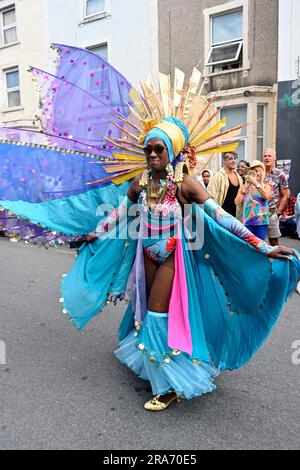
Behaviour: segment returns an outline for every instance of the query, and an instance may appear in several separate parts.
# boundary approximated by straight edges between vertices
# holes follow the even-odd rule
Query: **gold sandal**
[[[166,409],[170,404],[176,400],[178,402],[180,402],[180,397],[179,397],[176,395],[172,396],[168,402],[164,403],[160,401],[159,402],[160,395],[157,395],[146,403],[145,402],[144,408],[145,410],[150,411],[161,411]]]

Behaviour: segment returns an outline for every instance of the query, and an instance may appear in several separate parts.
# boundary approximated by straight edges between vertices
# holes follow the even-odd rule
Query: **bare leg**
[[[174,251],[167,259],[164,263],[159,266],[156,272],[152,282],[151,290],[149,290],[149,295],[148,306],[149,310],[159,313],[167,313],[169,309],[169,304],[171,296],[173,284],[175,269]]]
[[[159,313],[167,313],[169,309],[169,304],[172,291],[175,269],[174,253],[172,253],[164,263],[159,266],[154,265],[156,269],[148,263],[147,257],[145,257],[145,266],[147,283],[149,291],[149,295],[148,306],[149,310]],[[176,396],[175,392],[159,397],[159,401],[166,404],[174,397]],[[151,260],[148,260],[153,264]]]
[[[144,253],[144,259],[145,273],[148,297],[149,297],[152,287],[155,277],[157,271],[159,267],[159,265],[155,263],[148,257],[146,253]]]

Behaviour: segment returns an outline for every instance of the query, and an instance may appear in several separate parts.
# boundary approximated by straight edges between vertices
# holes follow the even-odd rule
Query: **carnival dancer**
[[[211,361],[212,350],[205,333],[205,326],[207,314],[205,303],[197,295],[198,286],[192,273],[193,264],[184,242],[167,231],[167,235],[161,234],[158,241],[147,238],[143,228],[143,223],[149,228],[147,212],[151,211],[158,217],[172,215],[178,219],[177,224],[182,216],[182,208],[187,204],[203,204],[209,216],[224,228],[255,247],[259,252],[272,258],[285,258],[293,251],[282,247],[273,249],[254,236],[234,218],[228,214],[210,197],[209,193],[190,176],[182,175],[182,182],[176,184],[172,164],[180,148],[188,143],[188,133],[183,123],[171,118],[166,118],[155,127],[146,137],[144,150],[146,154],[149,168],[142,177],[138,176],[129,187],[128,198],[131,203],[139,202],[142,215],[141,242],[136,256],[144,259],[144,274],[141,266],[134,265],[135,279],[137,270],[139,278],[135,284],[134,298],[145,296],[139,289],[141,278],[145,275],[147,304],[147,311],[140,325],[140,318],[132,331],[120,342],[120,347],[115,353],[117,357],[143,379],[150,381],[155,397],[145,404],[145,410],[156,411],[163,410],[172,402],[181,398],[189,399],[214,390],[213,380],[220,371]],[[249,316],[238,334],[246,337],[246,331],[249,327],[249,321],[254,325],[257,320],[256,333],[260,328],[260,340],[254,336],[249,340],[257,345],[262,339],[266,317],[251,321]],[[232,335],[233,350],[239,345],[234,343],[235,334]],[[161,223],[160,229],[170,224],[170,218],[167,223]],[[221,334],[220,325],[216,329],[221,335],[225,333],[226,327]],[[200,297],[205,289],[205,284],[202,284]],[[203,258],[209,260],[210,256],[206,254]],[[222,369],[220,360],[216,363]],[[213,308],[218,309],[216,302]],[[222,352],[229,356],[230,352]],[[228,301],[227,306],[232,307]],[[123,334],[121,325],[121,338]],[[197,297],[192,301],[192,296]]]
[[[100,103],[110,119],[104,138],[111,152],[108,158],[90,160],[101,168],[101,178],[91,181],[93,189],[41,203],[18,200],[0,202],[10,217],[16,217],[14,232],[39,223],[39,230],[71,237],[85,235],[73,268],[69,274],[63,277],[61,302],[64,313],[70,317],[78,329],[82,328],[109,303],[128,298],[129,304],[119,330],[119,347],[115,355],[140,377],[150,382],[154,397],[144,405],[146,410],[160,411],[179,399],[190,399],[215,390],[213,380],[221,371],[237,369],[249,362],[273,328],[289,295],[295,288],[300,272],[300,263],[296,252],[284,247],[271,247],[249,232],[240,222],[225,212],[203,187],[189,175],[189,167],[181,158],[182,151],[187,148],[191,161],[209,155],[202,165],[207,166],[211,155],[218,152],[236,152],[242,126],[220,133],[226,122],[217,120],[212,100],[207,103],[198,87],[201,75],[195,71],[188,85],[172,95],[168,78],[160,75],[160,93],[156,92],[149,82],[143,86],[143,97],[135,90],[130,91],[131,102],[116,109]],[[77,66],[86,67],[88,52],[60,46],[61,56],[65,57],[68,64],[64,77]],[[51,96],[47,95],[47,103],[60,102],[70,84],[56,76],[55,83],[48,78],[46,85]],[[61,160],[59,149],[30,148],[32,155],[50,153],[52,159]],[[114,203],[109,217],[101,217],[99,205]],[[51,122],[51,129],[62,134],[63,129]],[[117,77],[116,86],[118,91],[124,80]],[[90,96],[85,101],[88,111],[92,105]],[[18,157],[25,151],[23,146],[18,146]],[[112,126],[122,132],[113,136]],[[125,197],[116,208],[116,198]],[[14,147],[7,142],[9,156]],[[109,183],[105,188],[96,186]],[[92,157],[84,154],[81,159]]]

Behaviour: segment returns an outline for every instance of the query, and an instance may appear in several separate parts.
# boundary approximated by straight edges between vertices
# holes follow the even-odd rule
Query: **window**
[[[105,78],[106,73],[105,73],[100,61],[96,60],[91,61],[91,65],[89,77],[88,76],[89,82],[89,88],[93,96],[100,98],[106,94],[109,94],[109,82]],[[94,46],[90,46],[86,48],[103,59],[107,61],[108,59],[108,43],[104,43]]]
[[[92,52],[104,59],[106,61],[108,61],[108,45],[107,43],[103,43],[103,44],[95,46],[88,47],[87,49]]]
[[[206,65],[214,67],[214,71],[225,70],[242,67],[243,31],[243,9],[240,10],[213,16],[210,17],[211,25],[211,45],[208,59]]]
[[[86,0],[85,5],[85,17],[87,17],[103,13],[106,11],[106,0]]]
[[[17,68],[5,71],[4,70],[5,78],[6,89],[7,99],[7,104],[8,108],[13,108],[21,106],[20,88],[19,75],[19,70],[20,69]]]
[[[248,108],[246,104],[241,106],[230,107],[222,109],[221,114],[222,120],[225,116],[227,119],[226,126],[225,130],[235,127],[241,124],[247,124],[248,116]],[[247,127],[242,129],[242,134],[240,134],[246,138],[242,141],[241,141],[238,147],[237,152],[240,159],[246,159],[246,145],[247,131]]]
[[[243,40],[243,9],[238,11],[212,17],[212,45],[228,42]]]
[[[257,107],[257,121],[258,119],[257,126],[257,159],[261,161],[265,145],[266,123],[267,105],[259,104]]]
[[[3,10],[1,12],[1,17],[2,37],[2,45],[6,45],[17,42],[16,16],[15,8],[9,8],[11,9]]]

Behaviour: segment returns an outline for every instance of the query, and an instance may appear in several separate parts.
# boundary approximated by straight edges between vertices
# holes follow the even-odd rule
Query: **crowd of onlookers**
[[[272,246],[278,245],[280,236],[289,236],[296,239],[300,239],[300,191],[296,198],[289,190],[288,176],[276,166],[277,159],[275,150],[269,148],[264,151],[263,161],[255,160],[250,164],[243,160],[237,164],[238,155],[234,153],[227,153],[223,155],[223,166],[221,170],[214,174],[209,170],[202,171],[200,179],[203,184],[218,203],[229,213],[243,222],[251,232],[263,240],[268,240]],[[300,295],[300,281],[296,290]]]
[[[265,149],[263,156],[263,161],[255,160],[250,164],[242,159],[237,165],[238,154],[234,153],[227,153],[223,155],[223,166],[221,170],[214,174],[208,169],[203,170],[200,176],[200,180],[214,198],[227,212],[241,220],[253,234],[264,240],[268,239],[269,243],[273,246],[278,245],[278,241],[281,236],[289,236],[300,240],[300,192],[297,197],[292,195],[289,189],[288,176],[276,166],[276,153],[274,149]]]

